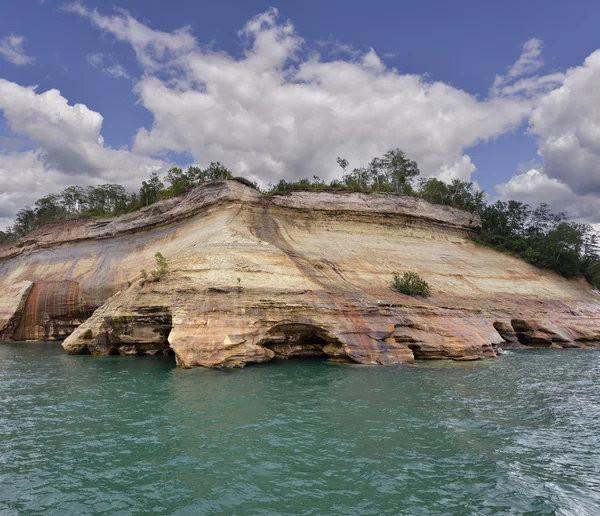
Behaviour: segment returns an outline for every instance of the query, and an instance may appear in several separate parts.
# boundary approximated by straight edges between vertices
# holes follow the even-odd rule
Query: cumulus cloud
[[[402,73],[386,65],[375,49],[359,50],[338,42],[317,44],[316,49],[308,46],[292,25],[273,8],[250,19],[238,33],[243,52],[238,57],[197,42],[189,26],[167,33],[140,22],[123,9],[107,15],[76,1],[63,8],[87,19],[97,28],[132,47],[143,72],[133,86],[139,102],[153,115],[153,125],[137,130],[132,151],[107,148],[101,136],[102,116],[83,105],[70,106],[56,89],[41,93],[4,81],[0,82],[0,107],[13,130],[38,144],[36,151],[0,155],[2,159],[34,160],[39,171],[80,182],[80,177],[139,183],[149,172],[163,166],[163,161],[149,157],[183,152],[201,166],[217,160],[260,183],[318,175],[327,180],[339,174],[334,158],[342,155],[355,167],[396,146],[418,161],[423,175],[451,179],[471,180],[476,168],[467,149],[513,130],[529,120],[529,134],[537,139],[543,167],[527,171],[498,186],[498,193],[535,204],[547,197],[560,209],[568,209],[581,218],[595,219],[600,210],[590,192],[600,188],[600,88],[600,52],[593,53],[581,67],[541,76],[543,42],[533,39],[525,43],[517,61],[494,80],[488,98],[481,98],[442,82],[432,82],[421,76]],[[109,54],[91,54],[87,62],[116,77],[130,76]]]
[[[537,71],[543,66],[544,62],[542,56],[541,57],[543,45],[542,41],[536,38],[532,38],[525,43],[522,48],[522,53],[518,60],[510,67],[507,73],[504,77],[500,77],[500,81],[506,81],[525,75],[529,75]]]
[[[73,178],[62,173],[57,169],[47,166],[40,151],[11,152],[7,151],[0,151],[0,183],[3,187],[0,191],[0,231],[12,223],[12,218],[17,211],[25,206],[32,206],[35,200],[51,192],[56,192],[73,183]],[[77,183],[83,185],[92,184],[92,178],[83,176],[77,178]]]
[[[306,45],[290,21],[282,19],[274,7],[248,21],[238,34],[244,50],[240,58],[198,44],[187,26],[169,34],[143,25],[124,10],[107,16],[77,3],[68,5],[68,9],[90,20],[95,26],[130,44],[145,72],[134,88],[140,101],[153,115],[153,127],[139,129],[133,147],[140,154],[158,154],[172,151],[190,153],[199,164],[218,160],[262,183],[317,174],[328,180],[337,174],[335,156],[345,156],[355,167],[393,147],[400,147],[419,162],[423,174],[468,180],[475,168],[465,149],[514,129],[529,115],[532,105],[529,99],[499,96],[484,100],[441,82],[428,82],[422,76],[403,74],[386,66],[374,49],[362,52],[348,50],[332,59],[330,48],[325,48],[327,59]],[[526,69],[529,65],[520,63],[517,68]]]
[[[0,196],[0,218],[9,217],[26,204],[31,204],[38,198],[50,192],[57,191],[70,184],[95,184],[103,182],[117,182],[133,189],[153,171],[165,170],[165,163],[159,160],[136,155],[126,149],[114,149],[105,145],[101,132],[103,117],[98,113],[81,104],[70,105],[58,90],[53,89],[38,94],[35,87],[25,87],[0,78],[0,109],[13,132],[26,138],[34,150],[23,151],[6,149],[0,152],[0,183],[3,187]]]
[[[47,165],[70,175],[77,175],[84,173],[107,180],[131,180],[132,176],[145,178],[149,171],[162,166],[161,162],[148,158],[136,156],[126,150],[118,150],[105,146],[101,131],[103,116],[82,104],[69,105],[67,100],[54,88],[38,95],[35,87],[24,87],[0,78],[0,107],[12,131],[25,136],[37,143]]]
[[[26,39],[22,36],[11,34],[0,39],[0,54],[8,61],[18,66],[32,64],[35,60],[35,58],[28,56],[25,51],[24,46]]]
[[[579,220],[587,222],[600,223],[600,90],[600,49],[590,55],[581,66],[570,68],[563,76],[560,86],[537,98],[529,123],[528,133],[537,139],[538,153],[542,160],[542,166],[514,176],[507,182],[496,187],[499,194],[506,198],[510,197],[532,204],[544,201],[551,205],[555,210],[566,211]]]
[[[546,175],[543,170],[531,169],[525,173],[513,176],[508,182],[495,186],[502,199],[514,199],[534,206],[541,202],[547,203],[555,212],[566,211],[573,218],[583,222],[600,223],[600,199],[594,195],[578,194],[572,191],[568,185]]]
[[[596,50],[584,61],[583,65],[569,69],[566,73],[562,85],[540,98],[537,102],[530,120],[529,133],[537,138],[539,153],[543,161],[545,173],[551,178],[557,179],[568,185],[577,194],[600,193],[600,50]]]

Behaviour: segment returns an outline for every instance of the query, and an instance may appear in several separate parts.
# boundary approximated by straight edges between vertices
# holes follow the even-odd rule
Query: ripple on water
[[[9,344],[0,347],[0,513],[5,514],[245,514],[540,514],[583,515],[600,514],[600,388],[600,353],[583,350],[516,351],[498,360],[473,363],[431,362],[399,367],[349,367],[318,361],[295,361],[257,366],[235,371],[177,370],[169,357],[120,359],[64,355],[56,344]]]

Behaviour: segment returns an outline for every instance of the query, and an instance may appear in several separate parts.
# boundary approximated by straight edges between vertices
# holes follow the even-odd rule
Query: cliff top
[[[479,216],[452,207],[432,204],[418,198],[381,193],[367,193],[340,191],[296,191],[285,195],[265,196],[255,188],[236,180],[225,180],[205,183],[182,195],[161,200],[138,211],[120,216],[97,219],[75,219],[46,225],[38,228],[19,240],[0,244],[0,259],[62,244],[89,239],[101,239],[114,237],[118,235],[148,230],[158,226],[164,226],[195,215],[217,204],[247,203],[293,210],[314,211],[363,215],[377,214],[422,220],[432,225],[470,232],[480,226]]]

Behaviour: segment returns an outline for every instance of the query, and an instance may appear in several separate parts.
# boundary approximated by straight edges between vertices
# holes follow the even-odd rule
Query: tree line
[[[33,207],[26,207],[18,211],[15,216],[13,225],[8,228],[6,232],[0,232],[0,242],[23,237],[36,228],[50,223],[79,218],[116,216],[135,211],[163,199],[184,193],[204,182],[232,178],[231,172],[218,161],[203,170],[198,167],[190,167],[186,170],[176,167],[170,169],[163,180],[154,172],[147,181],[143,181],[138,192],[127,192],[123,186],[116,184],[104,184],[93,187],[69,186],[61,192],[47,195],[36,201]]]
[[[595,286],[600,285],[600,255],[598,237],[589,225],[570,221],[566,213],[553,213],[545,203],[533,208],[526,204],[515,201],[487,203],[485,192],[476,189],[472,183],[455,179],[449,183],[433,178],[419,178],[420,171],[416,162],[410,159],[398,148],[372,159],[366,166],[349,169],[347,159],[338,157],[337,162],[342,170],[342,176],[328,183],[315,176],[292,182],[283,180],[269,186],[263,193],[267,195],[283,195],[297,190],[385,193],[418,197],[432,203],[450,206],[480,215],[483,228],[471,238],[476,242],[519,257],[536,266],[551,269],[568,278],[584,277]],[[51,194],[37,200],[33,208],[25,207],[16,214],[13,226],[5,232],[0,232],[0,241],[22,237],[32,230],[45,224],[73,218],[113,216],[134,211],[168,197],[185,193],[203,182],[233,178],[231,172],[217,161],[205,169],[190,166],[186,171],[176,167],[169,170],[163,180],[155,173],[143,182],[138,192],[129,193],[120,185],[108,184],[84,188],[77,186],[68,187],[59,194]]]
[[[600,286],[600,259],[598,235],[590,225],[570,221],[566,212],[553,213],[547,204],[542,203],[535,208],[520,202],[512,200],[507,202],[501,201],[485,206],[480,213],[482,220],[482,228],[480,232],[472,236],[473,240],[501,251],[516,255],[536,266],[551,269],[568,278],[584,277],[595,287]]]
[[[282,179],[275,185],[269,184],[266,195],[280,195],[299,190],[325,190],[373,193],[388,193],[422,198],[432,203],[447,205],[471,212],[479,213],[485,205],[485,192],[476,190],[472,183],[455,179],[449,184],[435,178],[419,178],[420,171],[416,162],[408,158],[404,152],[399,149],[394,149],[386,152],[383,156],[374,158],[366,165],[348,170],[348,160],[338,157],[337,162],[342,170],[342,175],[341,179],[335,179],[328,184],[317,176],[313,176],[312,180],[306,178],[292,183]]]
[[[381,158],[374,158],[367,165],[348,170],[348,160],[338,157],[337,162],[343,172],[341,180],[335,180],[327,184],[314,175],[312,181],[308,179],[292,182],[282,180],[267,191],[268,195],[280,195],[296,190],[340,190],[362,192],[385,192],[422,198],[432,203],[451,206],[480,215],[482,222],[481,230],[470,238],[476,242],[519,257],[536,266],[551,269],[568,278],[584,277],[594,286],[600,286],[600,255],[598,235],[590,225],[570,221],[567,213],[553,213],[544,202],[535,208],[517,201],[487,203],[485,191],[475,189],[473,183],[455,179],[448,184],[436,178],[419,178],[420,173],[417,163],[409,158],[399,149],[387,151]]]

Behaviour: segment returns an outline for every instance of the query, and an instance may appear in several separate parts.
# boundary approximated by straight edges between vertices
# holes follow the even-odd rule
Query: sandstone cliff
[[[549,271],[539,270],[520,260],[477,245],[464,238],[479,225],[476,216],[455,209],[432,205],[418,199],[353,193],[301,192],[269,198],[236,180],[208,183],[181,197],[164,200],[141,211],[113,219],[72,221],[40,228],[21,241],[0,247],[0,340],[66,339],[62,346],[70,353],[116,354],[174,353],[180,366],[236,366],[294,356],[328,356],[332,359],[373,364],[411,362],[416,358],[473,359],[496,356],[498,344],[556,347],[600,345],[600,297],[583,281],[568,281]],[[425,300],[412,298],[389,289],[392,271],[415,270],[431,284],[433,295]],[[157,250],[167,258],[172,272],[160,282],[141,281],[140,268],[152,269]]]

